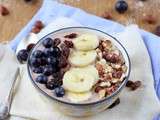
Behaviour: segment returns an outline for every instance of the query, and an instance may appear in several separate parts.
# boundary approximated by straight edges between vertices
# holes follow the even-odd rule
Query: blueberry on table
[[[47,76],[43,75],[39,75],[36,79],[35,81],[42,84],[46,84],[48,80]]]
[[[53,43],[53,40],[50,38],[46,38],[42,43],[45,48],[49,48],[52,47]]]
[[[19,51],[17,55],[17,58],[20,63],[26,62],[28,57],[28,53],[29,54],[27,50],[23,49]]]
[[[29,61],[30,65],[33,67],[39,67],[41,64],[41,59],[39,58],[32,57]]]
[[[38,67],[36,68],[32,68],[32,70],[33,72],[38,74],[43,73],[43,67]]]
[[[40,58],[43,57],[43,52],[41,50],[37,50],[33,52],[33,56],[36,58]]]
[[[128,6],[127,2],[123,0],[120,0],[116,2],[115,8],[117,12],[121,14],[127,11],[128,7]]]
[[[54,91],[56,96],[59,97],[63,97],[65,95],[65,91],[63,87],[57,87],[57,89],[56,87]]]
[[[58,58],[53,57],[49,57],[48,59],[47,57],[47,62],[50,66],[51,65],[55,66],[59,64],[59,62]]]
[[[43,74],[47,76],[50,76],[54,71],[53,67],[51,65],[47,65],[44,69]]]

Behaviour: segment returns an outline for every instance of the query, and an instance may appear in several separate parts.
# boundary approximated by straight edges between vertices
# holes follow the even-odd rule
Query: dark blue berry
[[[39,75],[36,79],[35,81],[42,84],[46,84],[48,80],[48,78],[44,75]]]
[[[39,58],[43,57],[43,52],[41,50],[37,50],[33,52],[33,56],[37,58]]]
[[[63,71],[59,71],[52,74],[52,75],[54,79],[59,79],[60,81],[63,77],[64,73]]]
[[[45,50],[44,48],[44,53],[45,57],[49,57],[52,56],[53,52],[53,48],[46,48]]]
[[[61,55],[61,49],[60,51],[59,47],[53,47],[53,52],[52,53],[54,54],[51,54],[55,57],[60,57]]]
[[[44,47],[48,48],[52,47],[53,43],[53,40],[50,38],[46,38],[42,43]]]
[[[32,57],[29,62],[31,63],[29,64],[33,67],[39,67],[41,64],[41,59],[39,58]]]
[[[47,65],[44,69],[43,74],[47,76],[50,76],[54,71],[53,67],[51,65]]]
[[[41,66],[43,66],[47,65],[47,58],[43,57],[41,59]]]
[[[122,13],[126,12],[128,8],[128,6],[127,2],[123,0],[120,0],[116,2],[115,9],[118,11],[116,12]]]
[[[43,67],[39,67],[37,68],[32,68],[32,70],[33,72],[38,74],[43,73]]]
[[[17,58],[20,63],[26,62],[28,57],[28,53],[29,54],[27,50],[23,49],[19,51],[17,55]]]
[[[55,95],[58,97],[63,97],[65,95],[65,91],[63,87],[58,87],[54,89]]]
[[[59,64],[59,60],[57,58],[53,57],[49,57],[48,59],[47,57],[47,62],[49,65],[56,66]]]
[[[55,79],[51,79],[51,80],[47,82],[46,87],[47,88],[51,90],[55,89],[56,88],[61,86],[62,84],[62,80]]]

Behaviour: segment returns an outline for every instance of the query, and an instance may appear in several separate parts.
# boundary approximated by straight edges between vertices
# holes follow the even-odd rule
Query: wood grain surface
[[[124,14],[118,14],[115,10],[114,8],[116,0],[64,0],[63,3],[66,4],[80,8],[90,13],[94,14],[98,16],[101,16],[105,13],[103,12],[107,12],[111,13],[114,21],[117,21],[125,25],[129,24],[130,23],[135,23],[139,25],[142,28],[148,31],[153,32],[155,28],[159,23],[160,26],[160,0],[146,0],[146,2],[142,2],[139,0],[127,0],[127,1],[129,5],[129,10]],[[21,30],[40,8],[42,3],[42,0],[37,0],[33,3],[25,3],[24,0],[0,0],[2,4],[8,7],[11,13],[7,16],[0,16],[0,41],[7,41],[12,40],[15,35]],[[156,18],[156,23],[154,24],[150,24],[143,20],[144,16],[148,16],[146,15],[151,15]]]

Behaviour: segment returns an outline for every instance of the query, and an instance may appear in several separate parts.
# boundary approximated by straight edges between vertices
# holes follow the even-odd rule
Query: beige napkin
[[[8,88],[10,88],[11,82],[13,79],[15,75],[15,73],[18,67],[18,63],[16,59],[15,53],[10,49],[8,45],[0,44],[0,101],[4,102],[5,98],[6,100],[6,95],[8,94],[9,90]]]
[[[118,34],[117,37],[127,50],[131,59],[132,69],[130,79],[133,80],[141,80],[143,85],[142,87],[135,91],[129,91],[126,87],[120,97],[121,103],[117,106],[111,110],[107,110],[97,115],[85,118],[75,118],[63,115],[61,112],[56,111],[52,105],[43,101],[43,100],[33,86],[28,76],[26,69],[26,65],[23,66],[22,78],[17,87],[17,89],[13,102],[11,110],[11,115],[14,116],[20,116],[25,118],[29,118],[39,120],[82,120],[80,119],[87,120],[142,120],[152,120],[152,119],[156,114],[160,113],[160,103],[157,98],[154,90],[153,83],[153,77],[152,73],[150,60],[146,49],[142,39],[138,31],[138,30],[137,26],[133,25],[132,26],[126,27],[125,31],[121,33]],[[57,25],[64,23],[63,26],[56,27],[56,29],[60,28],[65,27],[65,23],[67,23],[66,27],[72,25],[73,20],[72,20],[65,18],[60,18],[54,21],[48,26],[39,34],[45,34],[49,31],[55,28],[55,25]],[[11,117],[11,120],[18,120],[18,118]],[[49,30],[47,29],[50,28]]]

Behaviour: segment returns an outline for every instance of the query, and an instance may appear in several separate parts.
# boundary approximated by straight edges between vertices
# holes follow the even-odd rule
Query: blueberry
[[[47,76],[43,75],[39,75],[36,79],[35,81],[42,84],[46,84],[48,80]]]
[[[48,81],[46,85],[46,89],[47,88],[51,90],[55,89],[56,88],[61,86],[62,84],[62,80],[55,79],[51,79],[51,81]]]
[[[126,12],[128,8],[128,6],[127,2],[123,0],[120,0],[116,2],[115,9],[118,11],[116,12],[122,13]]]
[[[54,71],[53,67],[51,65],[47,65],[44,69],[43,74],[47,76],[50,76]]]
[[[63,71],[60,71],[56,72],[52,74],[53,78],[58,79],[59,79],[59,80],[63,78],[64,72]]]
[[[29,54],[27,50],[23,49],[19,51],[17,55],[17,58],[20,63],[26,62],[28,57],[28,53]]]
[[[41,59],[41,66],[43,66],[47,65],[47,58],[43,57]]]
[[[41,50],[37,50],[33,52],[33,56],[37,58],[39,58],[43,57],[43,52]]]
[[[54,69],[53,73],[56,73],[60,71],[60,68],[56,66],[53,66],[53,71]]]
[[[49,57],[48,59],[47,57],[47,62],[49,65],[56,66],[59,64],[59,60],[57,58],[53,57]]]
[[[41,64],[41,59],[39,58],[32,57],[29,62],[31,63],[29,64],[33,67],[39,67]]]
[[[63,87],[57,87],[57,89],[56,87],[54,91],[56,96],[59,97],[63,97],[65,95],[65,91]]]
[[[53,52],[53,48],[46,48],[45,50],[44,48],[44,53],[45,57],[49,57],[52,56]]]
[[[38,74],[43,73],[43,67],[38,67],[36,68],[32,68],[32,70],[33,72]]]
[[[53,47],[53,54],[51,54],[55,57],[57,57],[61,56],[61,49],[60,51],[59,47]]]
[[[44,47],[49,48],[53,45],[53,40],[50,38],[46,38],[42,43]]]

